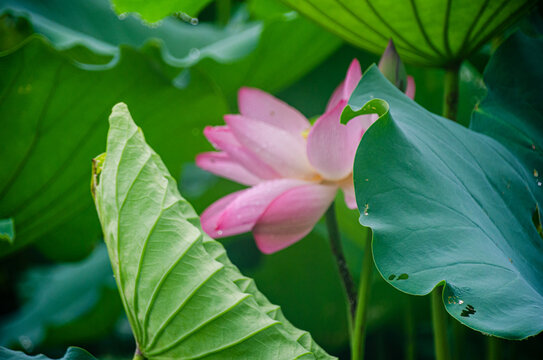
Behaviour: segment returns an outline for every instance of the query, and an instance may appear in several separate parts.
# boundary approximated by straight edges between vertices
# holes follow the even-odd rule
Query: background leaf
[[[182,12],[195,17],[208,4],[213,0],[156,0],[151,2],[143,0],[112,0],[115,10],[120,14],[128,12],[136,12],[144,19],[149,22],[155,22],[177,12]]]
[[[484,78],[489,90],[487,95],[473,114],[471,128],[476,131],[491,136],[503,144],[519,158],[533,176],[531,183],[540,186],[543,176],[543,104],[540,100],[540,96],[543,92],[543,74],[539,60],[543,58],[543,39],[529,37],[518,31],[499,47],[489,63],[485,72]],[[543,199],[539,198],[540,206]]]
[[[0,166],[0,217],[10,216],[14,219],[18,239],[13,246],[0,246],[0,253],[10,252],[40,237],[43,244],[48,243],[47,235],[53,243],[65,236],[72,238],[57,249],[49,244],[49,249],[61,252],[72,258],[88,253],[99,234],[97,223],[88,194],[88,184],[85,180],[91,171],[84,161],[100,148],[106,133],[106,123],[100,120],[108,114],[107,108],[122,99],[133,105],[136,113],[146,114],[146,124],[157,124],[148,131],[150,141],[165,153],[164,158],[175,174],[179,172],[181,162],[192,160],[193,154],[182,151],[187,147],[196,148],[204,142],[199,133],[202,124],[219,118],[227,107],[202,75],[194,74],[190,83],[182,90],[171,85],[171,80],[152,60],[129,48],[124,48],[115,66],[91,70],[83,68],[57,52],[40,37],[31,37],[17,49],[0,56],[0,71],[6,75],[1,77],[0,119],[4,130],[0,150],[5,159]],[[193,130],[182,145],[172,134],[184,134],[187,128]],[[181,118],[179,114],[192,113],[189,118]],[[70,229],[72,220],[78,225]]]
[[[242,356],[254,358],[330,358],[311,339],[310,335],[295,328],[283,317],[278,307],[270,304],[256,288],[253,281],[241,275],[228,259],[223,247],[202,232],[197,215],[189,204],[178,193],[175,182],[160,159],[145,142],[142,133],[134,124],[124,103],[114,107],[111,117],[104,166],[98,167],[93,176],[93,188],[97,208],[121,297],[141,352],[148,358],[172,357],[187,358],[207,356],[220,358]]]
[[[75,343],[102,336],[110,331],[120,315],[122,307],[119,301],[115,284],[109,265],[106,246],[99,246],[89,257],[80,263],[70,264],[62,264],[49,267],[41,267],[35,268],[24,274],[22,282],[19,286],[20,297],[28,299],[21,309],[4,320],[0,326],[0,344],[12,346],[16,345],[30,351],[44,342],[53,343]]]
[[[447,67],[461,62],[492,37],[498,34],[527,12],[537,2],[529,0],[509,1],[467,0],[429,1],[414,0],[408,1],[382,0],[361,1],[345,0],[282,0],[287,4],[352,44],[379,54],[383,52],[390,38],[392,38],[401,57],[406,62],[421,65]]]
[[[49,360],[51,359],[43,355],[33,356],[26,355],[25,353],[18,351],[14,351],[0,346],[0,358],[7,360]],[[97,360],[86,351],[82,349],[74,347],[71,347],[67,349],[66,353],[63,357],[57,360]]]
[[[361,214],[360,222],[374,230],[373,252],[376,264],[383,277],[401,291],[419,295],[427,294],[438,284],[445,282],[444,300],[448,312],[459,321],[476,330],[511,339],[520,339],[539,333],[543,328],[543,317],[537,315],[543,307],[543,286],[541,274],[543,267],[543,243],[532,221],[532,214],[536,208],[539,188],[530,185],[533,181],[532,176],[510,152],[495,140],[428,112],[405,96],[384,79],[376,68],[372,67],[365,75],[351,98],[343,115],[344,121],[360,113],[377,112],[382,116],[364,135],[356,155],[354,175],[357,200]]]
[[[86,195],[87,186],[81,181],[90,170],[81,160],[100,150],[100,134],[105,135],[106,123],[100,121],[115,102],[134,103],[133,112],[154,115],[145,117],[155,125],[149,131],[150,141],[157,143],[170,170],[177,176],[183,162],[192,162],[196,153],[207,148],[207,143],[201,132],[205,125],[218,123],[224,113],[234,112],[237,89],[245,84],[275,91],[294,81],[315,66],[339,45],[339,41],[316,27],[301,18],[280,15],[266,22],[237,23],[225,29],[203,24],[194,27],[171,18],[157,29],[146,28],[135,18],[118,19],[112,12],[107,1],[93,3],[92,12],[86,1],[46,3],[26,0],[7,4],[22,12],[27,12],[39,30],[53,41],[54,47],[44,44],[38,47],[35,40],[25,42],[18,48],[5,52],[0,58],[0,67],[6,75],[0,82],[0,88],[4,93],[0,120],[10,140],[0,146],[0,154],[11,154],[0,179],[0,216],[14,218],[19,238],[13,247],[0,246],[0,254],[10,252],[38,239],[41,250],[49,257],[60,259],[77,259],[87,254],[99,236],[95,216]],[[179,142],[177,135],[189,131],[188,141]],[[293,30],[299,34],[299,38],[282,41]],[[4,23],[14,27],[17,21],[4,15]],[[276,76],[276,72],[288,63],[288,71],[283,71],[283,76]],[[312,44],[302,50],[298,49],[300,41]],[[144,47],[139,50],[126,47],[123,43]],[[165,45],[149,40],[155,37],[161,38]],[[84,138],[86,143],[81,147],[76,143]],[[279,53],[289,54],[276,61]],[[178,42],[176,36],[191,40]],[[57,146],[60,138],[69,139]],[[88,15],[74,18],[73,13]],[[136,88],[125,79],[139,84]],[[67,171],[54,173],[65,166]],[[77,107],[63,99],[70,99]],[[26,108],[20,115],[19,108]]]
[[[7,219],[0,219],[0,240],[8,241],[11,245],[13,243],[14,235],[15,237],[13,219],[9,218]]]

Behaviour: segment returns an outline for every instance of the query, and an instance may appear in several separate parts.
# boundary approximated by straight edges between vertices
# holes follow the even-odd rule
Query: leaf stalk
[[[455,64],[446,70],[444,81],[443,113],[443,116],[454,121],[457,121],[457,116],[459,96],[459,74],[460,64]]]
[[[368,307],[372,282],[374,263],[372,252],[372,233],[370,228],[366,228],[366,241],[359,288],[356,311],[354,321],[354,326],[352,330],[351,353],[352,360],[363,360],[365,352],[365,345],[368,311]]]
[[[432,320],[434,340],[435,355],[436,360],[450,360],[450,350],[447,335],[447,315],[442,298],[443,286],[439,284],[431,293]]]

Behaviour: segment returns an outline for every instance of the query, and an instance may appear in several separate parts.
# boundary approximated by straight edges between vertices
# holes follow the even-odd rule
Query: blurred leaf
[[[190,16],[197,16],[200,11],[213,0],[156,0],[152,1],[138,0],[111,0],[117,13],[122,14],[129,12],[133,12],[137,13],[145,20],[149,22],[156,22],[168,16],[178,12],[184,13]]]
[[[100,246],[86,259],[79,263],[57,265],[46,268],[35,268],[25,274],[19,291],[21,296],[28,299],[21,309],[4,320],[0,326],[0,343],[4,345],[18,345],[29,351],[46,341],[63,345],[102,336],[110,330],[122,312],[108,260],[107,253],[105,246]]]
[[[168,165],[175,175],[183,162],[192,161],[195,154],[209,146],[201,133],[204,125],[216,123],[223,114],[230,111],[225,99],[234,107],[237,89],[245,85],[260,87],[269,91],[276,91],[294,81],[315,66],[339,45],[339,41],[301,18],[294,16],[282,16],[265,23],[254,23],[220,30],[204,25],[173,24],[162,32],[171,34],[168,43],[187,30],[183,37],[192,41],[174,42],[186,44],[177,57],[156,42],[145,44],[140,52],[118,44],[126,42],[138,46],[155,33],[132,19],[125,23],[106,11],[101,3],[85,11],[88,2],[72,2],[63,10],[64,1],[49,3],[26,1],[7,4],[20,10],[29,12],[41,31],[52,39],[56,47],[76,46],[63,50],[64,57],[47,44],[35,49],[35,39],[0,55],[0,67],[4,75],[0,81],[0,90],[4,91],[0,122],[14,123],[7,127],[10,139],[0,146],[0,154],[9,151],[10,156],[0,177],[0,217],[14,217],[19,239],[13,248],[0,247],[0,255],[40,238],[40,248],[50,257],[64,259],[79,259],[87,254],[98,237],[96,222],[84,184],[80,181],[89,170],[82,161],[70,162],[72,154],[81,160],[99,151],[100,133],[105,134],[105,122],[100,121],[107,113],[107,109],[117,101],[134,102],[133,112],[146,114],[150,109],[159,108],[163,112],[146,118],[156,125],[149,133],[151,142],[156,141]],[[75,43],[82,44],[95,50],[106,49],[105,54],[114,55],[112,60]],[[175,135],[191,132],[190,141],[178,142]],[[59,40],[55,33],[68,34],[69,41]],[[67,171],[54,175],[55,171],[69,164]],[[74,13],[87,13],[89,17],[73,17]],[[84,138],[84,146],[78,148],[77,141]],[[191,61],[182,58],[187,50]],[[138,81],[136,87],[124,80]],[[293,30],[299,37],[288,36]],[[300,48],[300,43],[308,43],[307,47]],[[63,141],[57,146],[60,138],[74,141]]]
[[[467,127],[469,126],[472,113],[478,103],[486,94],[486,90],[482,76],[469,61],[464,61],[460,67],[459,76],[459,100],[458,107],[457,122]],[[444,86],[444,78],[445,72],[440,69],[432,69],[408,66],[408,74],[414,77],[416,85],[415,101],[431,112],[436,113],[442,113]]]
[[[164,61],[183,67],[189,66],[208,56],[221,63],[233,61],[247,55],[257,46],[262,27],[258,22],[245,23],[238,20],[226,27],[220,27],[210,24],[201,23],[196,26],[171,18],[165,19],[155,26],[150,27],[134,16],[118,17],[111,8],[110,0],[96,0],[91,2],[83,0],[50,0],[46,2],[35,0],[5,0],[0,7],[0,11],[7,9],[28,17],[36,32],[43,34],[60,50],[66,50],[78,45],[83,46],[99,54],[111,56],[119,56],[119,45],[129,45],[139,48],[153,39],[159,44]],[[87,58],[77,59],[85,63]],[[199,55],[194,56],[197,50]]]
[[[15,236],[15,233],[13,221],[12,217],[7,219],[0,219],[0,240],[6,241],[12,244]]]
[[[121,99],[133,105],[134,112],[145,116],[144,127],[149,128],[148,137],[163,153],[165,162],[177,174],[183,161],[193,161],[194,152],[204,148],[205,140],[200,133],[203,124],[218,120],[226,110],[224,100],[206,80],[205,76],[197,73],[191,74],[191,79],[184,89],[175,88],[169,79],[151,59],[127,47],[122,47],[120,57],[116,63],[91,69],[80,66],[60,54],[39,37],[32,37],[18,48],[0,55],[0,90],[3,95],[0,101],[0,121],[3,131],[3,140],[0,145],[3,160],[0,167],[0,217],[13,217],[18,237],[13,246],[0,246],[0,253],[6,253],[44,236],[57,232],[67,239],[65,251],[71,248],[77,252],[81,248],[90,249],[89,244],[99,239],[99,230],[95,214],[88,210],[92,205],[88,192],[88,184],[85,180],[91,171],[85,164],[102,146],[108,124],[101,119],[106,117],[110,107]],[[81,214],[86,216],[77,220],[81,226],[65,234],[71,221]],[[175,134],[187,134],[182,143]]]
[[[499,47],[486,68],[484,75],[485,82],[488,87],[488,94],[473,114],[471,129],[492,137],[500,142],[515,154],[525,165],[527,169],[533,176],[531,182],[540,186],[543,179],[543,103],[540,98],[543,93],[543,71],[540,70],[543,57],[543,39],[530,38],[518,31]],[[539,198],[540,206],[543,205],[543,198]]]
[[[141,131],[133,122],[125,104],[117,104],[111,115],[104,166],[95,167],[92,189],[121,297],[139,347],[146,358],[188,358],[209,356],[215,358],[235,358],[241,355],[248,358],[331,358],[313,342],[309,333],[296,329],[282,316],[279,307],[272,305],[256,288],[252,280],[241,275],[235,266],[230,263],[221,245],[202,232],[197,215],[188,202],[180,196],[175,183],[158,155],[146,144]]]
[[[393,39],[398,51],[405,62],[422,65],[446,67],[461,62],[492,37],[498,34],[528,11],[536,2],[535,0],[497,1],[482,0],[430,1],[413,0],[409,1],[383,0],[362,1],[330,0],[282,0],[287,4],[353,44],[378,54],[383,52],[389,39]]]
[[[32,34],[32,27],[26,19],[15,16],[9,12],[3,13],[2,15],[2,10],[0,10],[0,52],[4,51],[15,46],[24,40],[24,39]]]
[[[139,47],[152,42],[156,50],[153,55],[170,66],[173,75],[179,75],[186,67],[194,67],[194,71],[206,73],[208,81],[213,81],[220,90],[234,104],[235,94],[240,86],[253,86],[269,91],[276,91],[292,83],[323,60],[340,45],[340,40],[291,11],[287,13],[277,13],[263,21],[245,21],[246,11],[242,8],[238,17],[225,27],[203,23],[194,26],[172,18],[165,19],[155,26],[149,27],[131,15],[121,20],[112,11],[108,0],[84,1],[53,0],[46,2],[35,0],[8,0],[1,8],[15,10],[29,16],[36,31],[50,39],[57,49],[65,51],[79,62],[104,64],[104,57],[97,58],[92,52],[110,57],[119,57],[119,45],[124,44]],[[93,52],[84,51],[85,47]],[[73,14],[85,14],[80,17]],[[298,34],[293,38],[292,33]]]
[[[0,346],[0,358],[6,360],[52,360],[44,355],[30,356],[24,353],[19,351],[14,351]],[[57,360],[96,360],[93,356],[86,351],[82,349],[74,347],[69,347],[64,356]]]
[[[374,230],[373,251],[376,264],[383,277],[394,286],[407,293],[421,295],[429,293],[436,285],[445,282],[444,300],[447,311],[459,321],[476,330],[511,339],[520,339],[539,333],[543,328],[543,317],[538,315],[543,307],[543,243],[531,219],[542,190],[536,186],[532,176],[508,150],[492,138],[474,132],[448,120],[432,114],[410,100],[385,80],[376,68],[372,67],[366,72],[343,114],[343,121],[361,113],[377,112],[382,116],[364,135],[356,155],[354,175],[357,200],[361,214],[360,222]],[[539,75],[540,69],[523,69]]]
[[[326,230],[322,223],[302,240],[284,250],[262,258],[262,263],[256,271],[251,274],[260,287],[274,303],[278,303],[284,310],[285,315],[296,325],[310,330],[313,337],[319,339],[319,343],[334,352],[338,351],[348,343],[347,311],[340,279],[327,239]]]

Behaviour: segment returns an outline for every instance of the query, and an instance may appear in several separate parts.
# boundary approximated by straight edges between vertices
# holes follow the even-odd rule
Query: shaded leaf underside
[[[495,35],[510,25],[533,6],[536,1],[524,0],[520,1],[464,0],[433,1],[415,0],[406,1],[386,0],[282,0],[287,4],[353,44],[378,54],[383,52],[389,39],[392,38],[403,60],[415,64],[434,66],[447,66],[458,62],[466,57]]]

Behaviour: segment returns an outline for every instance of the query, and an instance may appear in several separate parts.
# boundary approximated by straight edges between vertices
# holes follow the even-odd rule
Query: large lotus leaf
[[[259,22],[248,22],[236,21],[224,28],[211,24],[201,23],[196,26],[173,18],[167,18],[152,27],[146,25],[139,19],[133,16],[119,18],[111,8],[110,0],[96,0],[91,2],[82,0],[52,0],[45,2],[37,0],[5,0],[0,6],[0,12],[7,9],[28,17],[35,31],[46,36],[60,49],[68,49],[77,45],[81,45],[97,53],[112,56],[118,56],[120,44],[140,47],[152,39],[157,39],[163,44],[161,51],[166,62],[170,59],[186,67],[208,56],[220,62],[233,61],[250,53],[257,46],[262,27]],[[200,56],[194,56],[197,50]]]
[[[444,0],[436,1],[416,0],[404,1],[390,0],[282,0],[287,4],[353,44],[379,54],[383,52],[390,37],[394,40],[397,49],[403,60],[415,64],[446,67],[458,63],[475,51],[488,40],[502,31],[530,9],[537,2],[533,0],[498,1],[482,0]]]
[[[15,313],[4,319],[0,327],[0,345],[17,345],[29,350],[45,342],[49,343],[53,342],[74,343],[105,335],[111,329],[119,317],[122,309],[117,293],[111,270],[108,264],[108,258],[105,246],[99,246],[88,258],[78,263],[60,264],[45,268],[41,267],[31,270],[24,275],[18,296],[29,300]]]
[[[206,73],[209,80],[215,82],[217,87],[234,103],[235,94],[240,86],[253,86],[270,91],[276,91],[290,84],[317,65],[339,46],[340,40],[307,20],[294,14],[276,12],[263,20],[245,21],[248,15],[243,7],[226,27],[201,22],[195,26],[173,18],[166,18],[154,27],[145,26],[140,20],[132,16],[121,19],[115,15],[108,0],[98,0],[91,2],[80,0],[54,0],[46,2],[35,0],[9,0],[0,7],[29,16],[36,31],[46,36],[58,49],[67,51],[79,62],[106,62],[119,55],[119,45],[124,44],[139,47],[151,41],[157,45],[156,56],[170,66],[173,74],[177,75],[188,67],[194,67],[193,71]],[[95,53],[108,55],[109,59],[98,58],[86,53],[83,58],[74,49],[80,51],[82,47],[89,49]],[[183,73],[179,80],[185,79],[187,74]],[[260,13],[255,13],[257,19],[261,19]],[[283,76],[276,75],[279,70]]]
[[[92,157],[100,148],[107,129],[107,122],[102,120],[116,102],[122,100],[132,105],[133,111],[146,119],[141,124],[148,129],[149,141],[164,153],[164,160],[174,174],[178,174],[182,161],[193,161],[194,151],[205,146],[205,141],[200,132],[203,124],[219,120],[227,108],[223,99],[201,73],[194,73],[184,90],[172,86],[171,80],[153,60],[128,47],[122,47],[118,61],[111,65],[89,69],[73,62],[67,57],[60,54],[41,38],[33,36],[16,48],[0,54],[0,122],[2,129],[0,176],[0,218],[13,218],[17,237],[13,245],[1,244],[0,253],[6,253],[47,235],[54,239],[56,231],[71,240],[63,250],[70,248],[81,256],[90,249],[89,244],[99,237],[99,229],[88,194],[87,178],[90,171],[84,160]],[[69,223],[76,217],[80,228],[69,228]],[[62,226],[67,226],[71,231],[67,236]],[[184,133],[184,141],[179,140]]]
[[[92,189],[115,276],[124,306],[140,349],[146,358],[236,358],[240,356],[258,359],[329,358],[311,339],[310,335],[295,328],[284,319],[278,307],[270,304],[256,288],[253,281],[241,275],[228,259],[222,245],[205,235],[201,229],[198,216],[189,203],[179,195],[176,184],[159,157],[146,143],[141,132],[133,122],[125,104],[117,104],[111,113],[106,153],[95,159]]]
[[[197,16],[200,11],[213,0],[157,0],[153,1],[137,0],[112,0],[115,9],[118,13],[123,14],[127,12],[134,12],[139,14],[144,19],[149,22],[156,22],[172,14],[180,12],[190,16]]]
[[[543,328],[543,242],[532,220],[540,190],[534,183],[533,177],[516,157],[496,140],[430,113],[412,101],[385,80],[376,67],[372,67],[365,75],[353,94],[343,114],[343,121],[362,113],[377,112],[382,116],[365,134],[357,151],[354,170],[355,188],[361,223],[372,228],[374,233],[373,246],[374,259],[381,274],[390,284],[407,293],[419,295],[427,294],[438,284],[445,283],[444,300],[447,311],[455,318],[473,329],[510,339],[520,339],[539,333]],[[540,71],[524,67],[524,71]]]
[[[4,360],[50,360],[52,359],[44,355],[29,356],[24,353],[20,351],[14,351],[0,346],[0,358]],[[64,356],[57,360],[96,360],[93,356],[86,351],[80,348],[74,347],[69,347]]]
[[[499,141],[521,159],[533,176],[532,182],[540,186],[543,179],[543,103],[540,98],[543,93],[543,73],[540,69],[543,56],[543,39],[539,39],[528,37],[518,32],[501,45],[491,59],[485,71],[484,80],[488,87],[488,95],[480,104],[472,116],[471,129],[488,135]],[[538,202],[543,202],[541,197]]]

